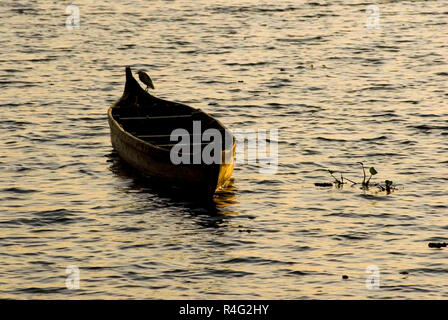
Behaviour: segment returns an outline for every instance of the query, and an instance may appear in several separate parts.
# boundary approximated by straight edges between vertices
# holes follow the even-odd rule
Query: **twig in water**
[[[366,179],[365,168],[362,162],[357,162],[360,164],[361,164],[363,172],[363,180],[362,185],[364,186],[366,182]]]

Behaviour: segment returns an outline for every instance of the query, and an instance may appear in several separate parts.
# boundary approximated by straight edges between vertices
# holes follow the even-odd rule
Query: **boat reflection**
[[[157,196],[161,200],[165,201],[167,205],[181,206],[190,210],[193,214],[223,215],[232,216],[238,213],[230,208],[239,203],[236,199],[237,190],[234,184],[234,179],[231,178],[229,185],[216,193],[212,200],[205,200],[195,197],[194,190],[187,191],[183,189],[179,189],[159,182],[151,178],[145,177],[135,169],[122,160],[115,151],[106,155],[110,164],[109,170],[119,177],[126,179],[130,179],[132,183],[127,187],[140,193],[146,193]]]

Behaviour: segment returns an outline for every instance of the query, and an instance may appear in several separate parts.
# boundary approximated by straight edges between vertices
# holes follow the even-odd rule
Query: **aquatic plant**
[[[335,180],[331,183],[315,183],[315,186],[322,187],[330,187],[334,185],[338,188],[342,188],[344,184],[348,184],[346,181],[350,182],[352,187],[359,184],[361,185],[361,189],[366,190],[364,191],[370,190],[371,187],[377,187],[380,191],[384,191],[388,194],[396,190],[396,189],[392,180],[385,180],[384,184],[371,182],[372,177],[378,174],[378,172],[373,166],[368,169],[370,175],[368,178],[366,172],[366,168],[362,162],[358,162],[362,167],[363,174],[363,178],[362,182],[356,182],[343,176],[342,172],[340,172],[340,178],[336,178],[335,173],[338,171],[326,169],[331,176]]]

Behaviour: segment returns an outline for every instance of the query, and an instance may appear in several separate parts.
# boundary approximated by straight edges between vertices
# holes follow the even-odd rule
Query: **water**
[[[56,1],[3,0],[0,6],[0,61],[0,257],[0,298],[127,298],[286,299],[311,298],[448,298],[447,249],[429,249],[427,243],[447,241],[448,148],[447,67],[448,11],[445,1],[378,1],[380,29],[366,29],[368,3],[353,0],[300,2],[296,1],[144,1],[115,2],[78,0],[74,2],[80,9],[80,30],[66,29],[66,4]],[[118,160],[111,147],[105,110],[123,93],[125,65],[148,70],[155,84],[157,96],[198,107],[215,116],[232,129],[279,129],[279,167],[276,175],[259,174],[259,165],[237,165],[233,185],[208,208],[154,189]],[[346,185],[343,189],[314,187],[315,182],[332,181],[325,169],[343,170],[347,178],[361,179],[359,160],[378,169],[377,181],[392,179],[400,189],[391,194],[368,192]],[[80,269],[80,290],[66,289],[66,267],[74,264]],[[374,265],[380,272],[380,290],[367,290],[365,268]]]

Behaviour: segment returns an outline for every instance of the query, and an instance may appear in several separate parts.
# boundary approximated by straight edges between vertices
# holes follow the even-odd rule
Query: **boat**
[[[213,117],[199,109],[194,108],[187,105],[158,98],[145,91],[134,78],[130,66],[126,68],[126,81],[123,95],[107,111],[112,145],[119,157],[134,168],[145,177],[151,178],[155,181],[195,195],[201,198],[212,199],[214,194],[228,185],[234,168],[236,144],[236,139],[222,123]],[[212,134],[213,139],[207,133],[220,133],[220,141]],[[210,156],[215,160],[210,162]]]

